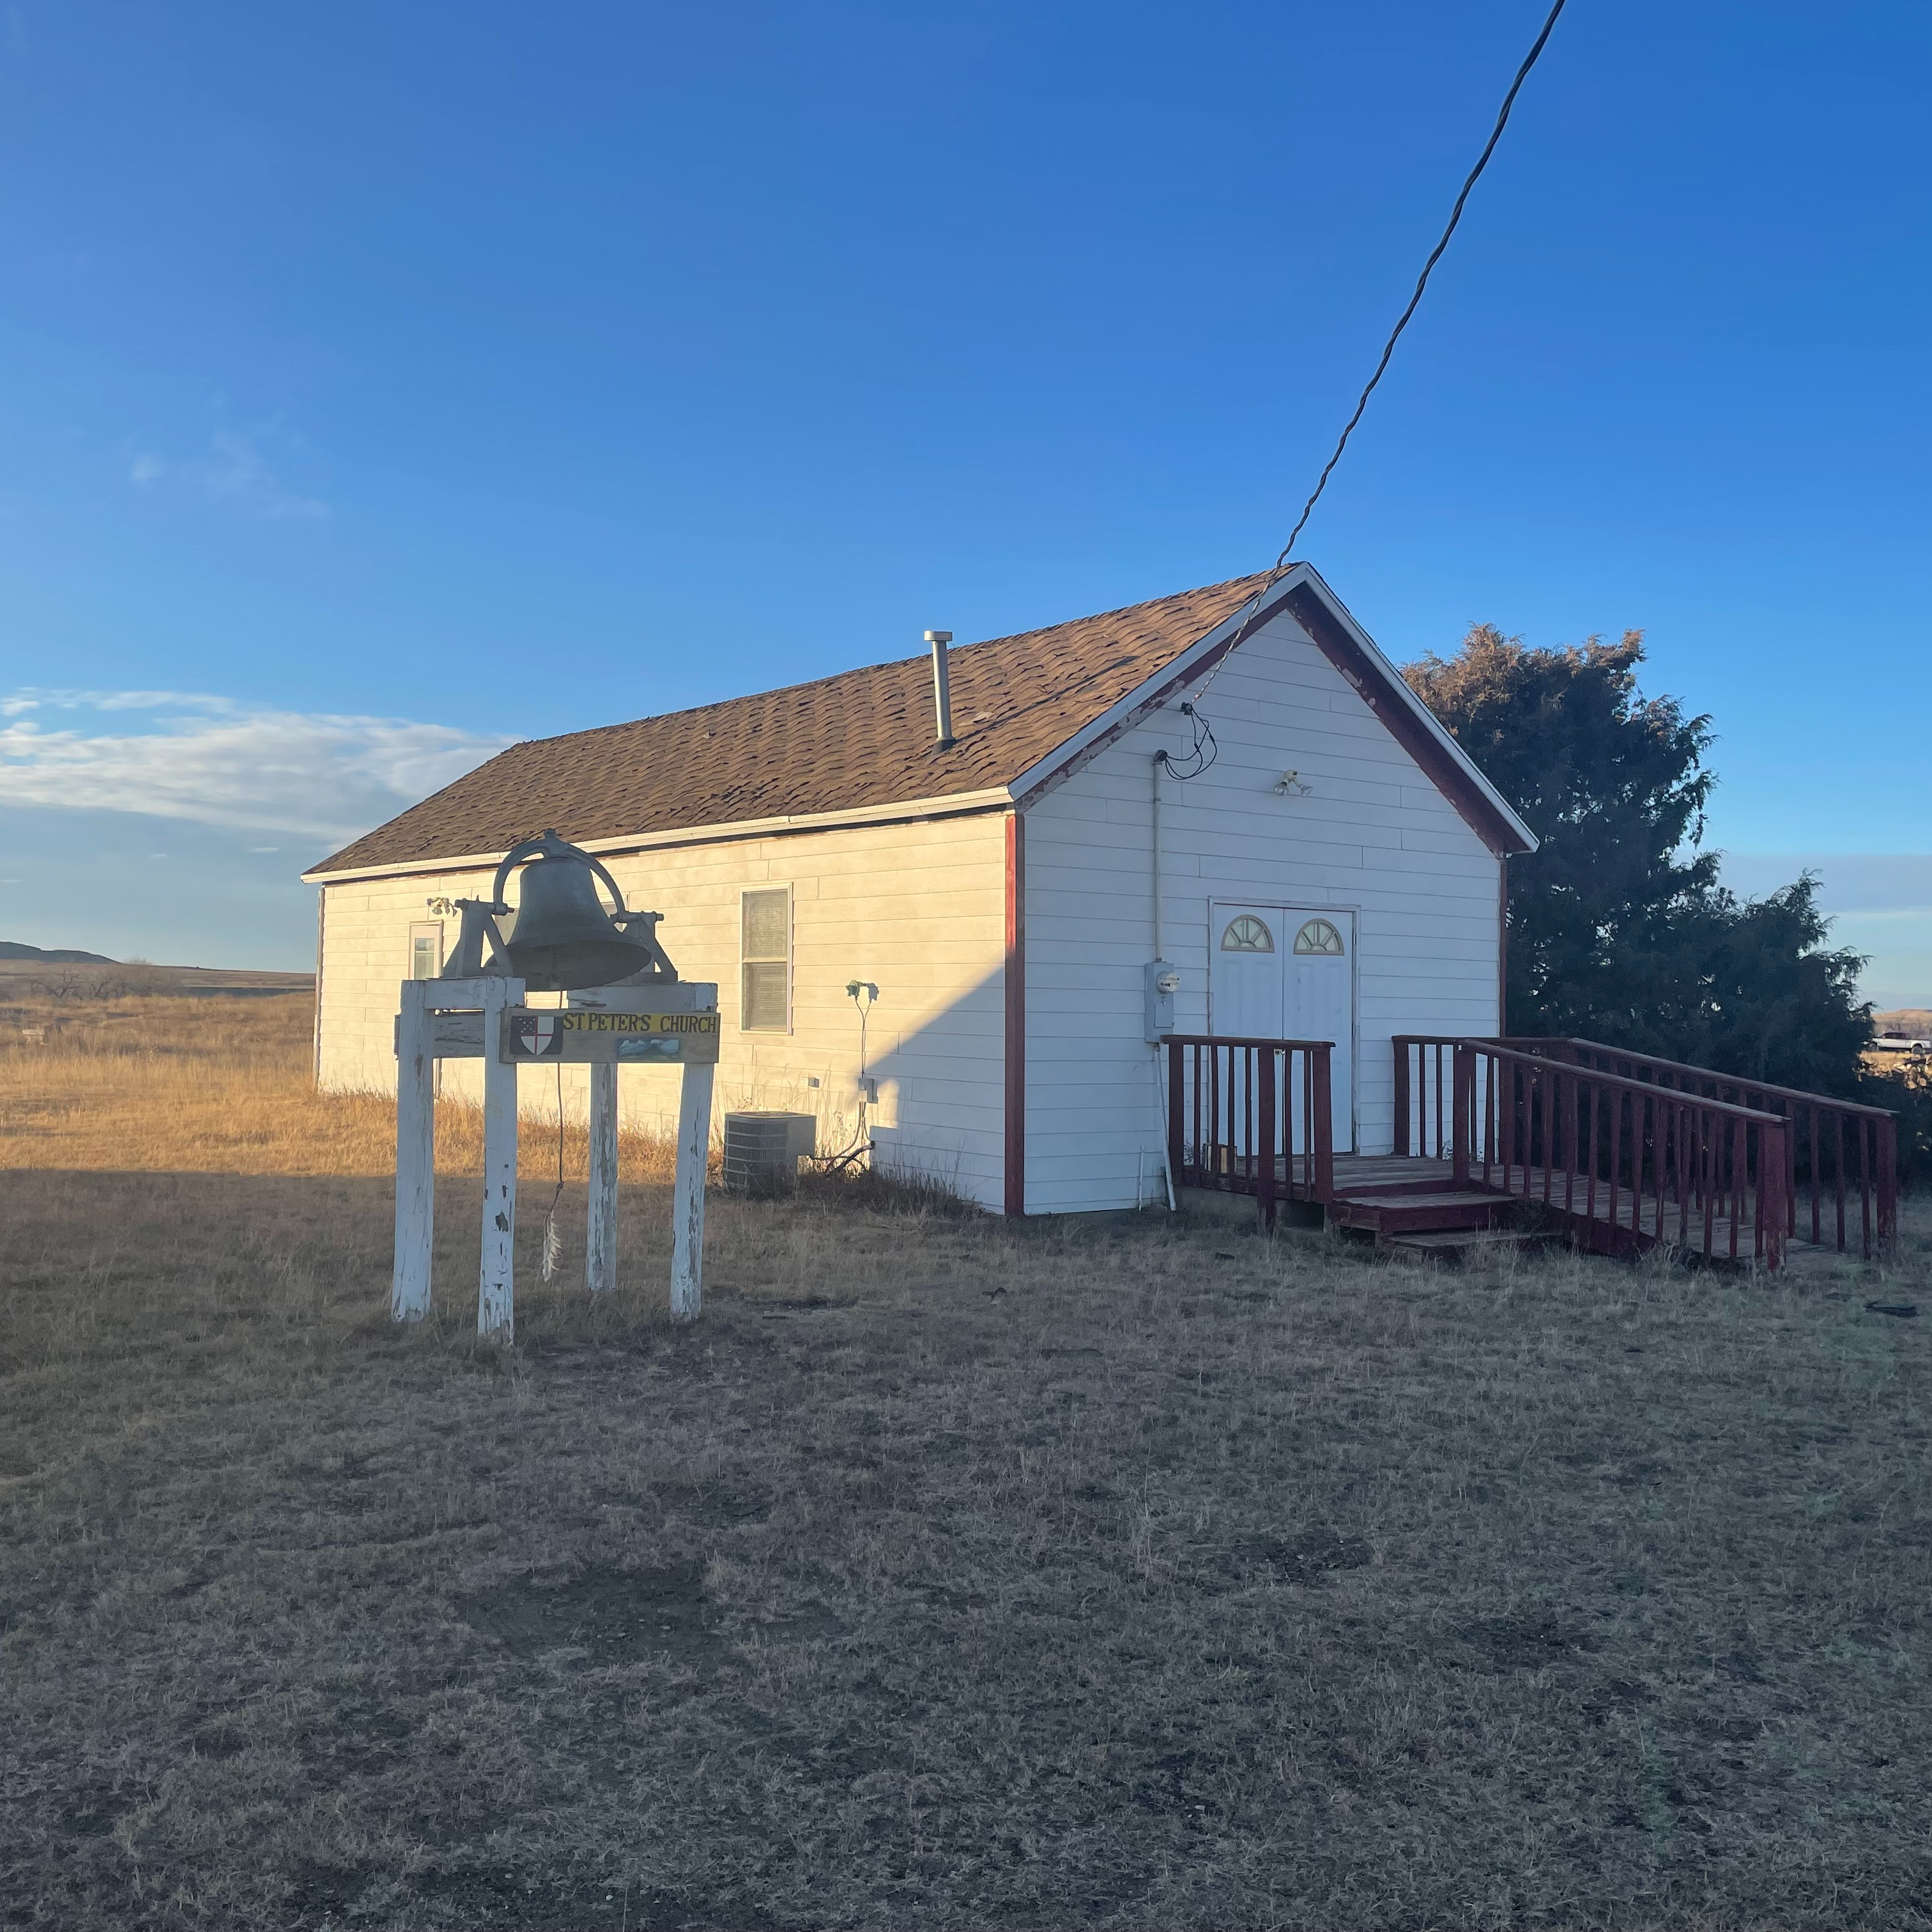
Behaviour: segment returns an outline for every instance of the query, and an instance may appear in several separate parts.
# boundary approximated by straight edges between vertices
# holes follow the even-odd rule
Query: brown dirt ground
[[[626,1191],[622,1290],[596,1308],[568,1280],[522,1293],[514,1354],[474,1342],[475,1223],[462,1186],[444,1184],[436,1319],[402,1335],[386,1322],[389,1185],[288,1060],[301,1027],[267,1016],[173,1062],[262,1134],[214,1150],[213,1100],[179,1107],[125,1054],[117,1166],[87,1124],[92,1048],[42,1040],[0,1049],[6,1238],[0,1244],[0,1924],[71,1928],[1106,1928],[1923,1927],[1932,1924],[1927,1365],[1932,1226],[1915,1209],[1901,1256],[1882,1271],[1839,1264],[1787,1283],[1556,1256],[1444,1270],[1392,1263],[1324,1238],[1145,1217],[1021,1226],[830,1192],[713,1208],[704,1319],[668,1324],[667,1200],[657,1184]],[[530,1181],[520,1233],[532,1262],[547,1188]]]

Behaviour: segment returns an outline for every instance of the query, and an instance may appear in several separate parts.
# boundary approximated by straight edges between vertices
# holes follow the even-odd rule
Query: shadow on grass
[[[14,1175],[0,1274],[0,1913],[58,1925],[1025,1927],[1852,1926],[1924,1924],[1929,1585],[1926,1324],[1869,1315],[1850,1292],[1514,1255],[1447,1274],[1298,1234],[1269,1243],[1145,1216],[1030,1228],[852,1192],[712,1208],[710,1302],[698,1324],[670,1325],[664,1191],[626,1191],[619,1293],[593,1303],[572,1277],[520,1294],[520,1348],[479,1352],[472,1337],[477,1227],[462,1190],[442,1190],[436,1324],[400,1335],[386,1323],[390,1198],[386,1183],[193,1175]],[[547,1190],[530,1186],[520,1232],[533,1259]]]

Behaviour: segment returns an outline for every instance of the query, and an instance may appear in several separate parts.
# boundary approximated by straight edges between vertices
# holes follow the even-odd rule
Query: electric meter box
[[[1169,962],[1158,959],[1148,962],[1144,969],[1145,1039],[1150,1043],[1157,1043],[1174,1031],[1175,1021],[1175,996],[1180,985],[1180,971]]]

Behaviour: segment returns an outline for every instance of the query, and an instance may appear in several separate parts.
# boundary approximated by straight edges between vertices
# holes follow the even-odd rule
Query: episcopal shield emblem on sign
[[[518,1016],[514,1022],[514,1041],[518,1052],[535,1056],[554,1055],[561,1052],[561,1037],[556,1016],[548,1014],[526,1014]]]

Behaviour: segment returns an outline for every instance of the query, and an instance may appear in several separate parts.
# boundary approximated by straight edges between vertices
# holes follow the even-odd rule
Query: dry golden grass
[[[474,1343],[474,1217],[446,1187],[435,1322],[399,1335],[386,1322],[388,1190],[310,1110],[293,1020],[249,1008],[290,1115],[214,1160],[217,1069],[202,1113],[159,1081],[120,1134],[168,1172],[11,1148],[0,1277],[0,1923],[69,1928],[1922,1928],[1930,1924],[1927,1320],[1867,1312],[1925,1292],[1928,1228],[1880,1274],[1838,1264],[1791,1284],[1558,1257],[1446,1273],[1388,1263],[1326,1239],[1134,1217],[1020,1226],[820,1196],[713,1208],[704,1320],[668,1324],[664,1190],[626,1190],[621,1291],[595,1307],[567,1284],[522,1296],[513,1355]],[[70,1106],[81,1075],[50,1056],[34,1062]],[[37,1091],[10,1062],[7,1113]]]
[[[0,1006],[0,1168],[388,1177],[394,1170],[394,1094],[318,1094],[310,1073],[314,1004],[308,994],[250,997],[122,997],[86,1003],[20,992]],[[481,1109],[452,1100],[438,1104],[436,1151],[439,1172],[481,1172]],[[653,1141],[626,1134],[620,1155],[628,1173],[668,1178],[668,1150]],[[554,1129],[523,1136],[519,1164],[526,1174],[555,1171]],[[584,1128],[566,1124],[566,1172],[582,1179],[588,1156]]]

